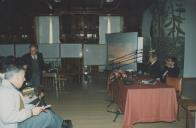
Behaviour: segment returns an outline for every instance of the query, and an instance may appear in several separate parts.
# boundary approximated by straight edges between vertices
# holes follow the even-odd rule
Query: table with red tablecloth
[[[123,124],[123,128],[133,128],[134,123],[151,122],[158,122],[162,121],[167,122],[171,122],[176,120],[177,110],[177,102],[175,89],[170,87],[165,84],[158,82],[154,85],[151,84],[147,85],[140,85],[136,82],[130,85],[125,85],[121,80],[117,80],[110,84],[110,86],[112,91],[112,95],[113,99],[119,106],[119,107],[124,114]]]

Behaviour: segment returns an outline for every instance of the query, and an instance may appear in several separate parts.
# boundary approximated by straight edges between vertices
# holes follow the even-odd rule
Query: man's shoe
[[[73,126],[71,120],[63,120],[62,127],[63,128],[73,128]]]

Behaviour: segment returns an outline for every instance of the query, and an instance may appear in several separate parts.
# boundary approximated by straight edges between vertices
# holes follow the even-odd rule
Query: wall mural
[[[156,0],[150,8],[152,15],[151,29],[150,30],[151,42],[152,48],[157,50],[156,51],[158,52],[161,62],[163,63],[165,57],[169,55],[171,55],[177,57],[179,66],[182,72],[183,71],[184,55],[185,33],[184,31],[185,13],[185,9],[184,4],[185,6],[185,0]]]

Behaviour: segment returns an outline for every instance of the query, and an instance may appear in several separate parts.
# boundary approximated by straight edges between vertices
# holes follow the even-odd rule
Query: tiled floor
[[[106,90],[105,92],[106,85],[105,78],[106,77],[98,75],[100,76],[96,76],[92,83],[86,85],[68,84],[72,86],[70,89],[66,88],[64,90],[58,91],[58,95],[55,90],[51,89],[47,89],[46,94],[47,102],[52,105],[53,109],[60,115],[65,119],[71,119],[75,128],[122,128],[122,123],[123,115],[119,116],[116,122],[112,122],[113,118],[114,118],[114,114],[110,113],[107,112],[107,106],[109,102],[108,101],[109,97],[106,94]],[[180,121],[178,121],[171,123],[141,123],[134,125],[134,128],[185,128],[185,113],[182,109],[182,111],[180,114]],[[114,110],[118,108],[117,107],[114,103],[109,109]]]

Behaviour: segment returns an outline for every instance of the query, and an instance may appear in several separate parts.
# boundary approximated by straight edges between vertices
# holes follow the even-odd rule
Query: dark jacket
[[[26,54],[22,57],[22,58],[25,65],[27,65],[27,67],[26,76],[25,76],[27,81],[31,81],[30,80],[32,76],[32,57],[30,53]],[[42,54],[38,52],[37,55],[37,59],[39,66],[39,71],[41,76],[40,77],[42,76],[42,72],[44,67],[44,62]]]
[[[161,81],[165,82],[166,80],[167,75],[168,76],[173,77],[178,77],[179,75],[180,70],[179,67],[176,66],[173,68],[164,67],[164,68],[161,75]],[[165,73],[167,74],[164,74]]]
[[[153,64],[148,66],[148,71],[150,75],[150,77],[154,78],[152,79],[160,78],[160,70],[161,70],[159,61],[157,61]]]
[[[177,67],[172,68],[168,68],[168,76],[174,77],[178,77],[179,75],[180,70],[179,67],[175,66]]]

